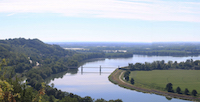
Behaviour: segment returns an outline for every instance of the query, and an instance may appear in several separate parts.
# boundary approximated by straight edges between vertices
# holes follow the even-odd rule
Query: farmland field
[[[200,70],[155,70],[151,71],[132,71],[130,75],[130,78],[134,78],[135,82],[135,84],[133,85],[148,88],[153,88],[161,90],[165,90],[163,89],[165,88],[167,83],[171,83],[173,84],[173,88],[175,91],[178,86],[180,87],[182,92],[186,89],[184,88],[188,88],[188,89],[191,93],[193,89],[196,89],[199,94],[200,92]]]

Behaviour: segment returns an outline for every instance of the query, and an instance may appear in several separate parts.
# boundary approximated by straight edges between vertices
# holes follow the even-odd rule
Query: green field
[[[142,87],[151,88],[159,89],[160,90],[164,90],[164,87],[165,89],[167,83],[171,83],[173,84],[173,88],[175,91],[178,86],[180,87],[182,92],[186,89],[184,88],[188,88],[188,89],[191,93],[193,89],[196,89],[199,94],[200,92],[200,70],[154,70],[152,71],[132,71],[130,75],[130,78],[134,78],[135,82],[135,84],[134,85]]]

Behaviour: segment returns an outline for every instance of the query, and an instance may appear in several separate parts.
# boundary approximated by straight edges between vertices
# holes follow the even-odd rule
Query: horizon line
[[[134,42],[126,41],[128,42],[124,41],[44,41],[42,42],[49,43],[200,43],[200,41],[160,41],[146,42],[140,41],[142,42]]]

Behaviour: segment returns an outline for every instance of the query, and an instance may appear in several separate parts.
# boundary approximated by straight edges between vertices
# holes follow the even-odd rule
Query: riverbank
[[[174,93],[167,92],[154,89],[140,88],[142,87],[135,86],[122,80],[122,76],[125,71],[118,69],[117,69],[109,76],[109,80],[113,83],[119,85],[121,87],[127,88],[128,89],[135,90],[141,92],[155,94],[161,95],[171,98],[175,98],[187,100],[196,101],[200,101],[200,97],[196,97],[185,95]]]

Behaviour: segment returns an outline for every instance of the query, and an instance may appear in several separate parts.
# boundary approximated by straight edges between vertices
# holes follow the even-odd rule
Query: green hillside
[[[66,50],[61,47],[57,45],[54,45],[46,44],[41,41],[37,39],[30,39],[18,38],[14,39],[0,40],[0,61],[1,61],[6,58],[7,65],[4,69],[3,67],[1,73],[6,72],[5,77],[9,77],[10,73],[12,73],[11,77],[18,75],[26,76],[28,79],[29,84],[35,85],[36,80],[37,81],[41,82],[46,78],[53,74],[65,71],[66,70],[71,67],[78,67],[79,63],[87,59],[103,57],[105,57],[106,56],[102,53],[87,53],[83,54],[75,52],[76,51]]]
[[[36,66],[39,66],[40,64],[40,68],[43,65],[49,64],[52,62],[54,62],[61,58],[68,58],[74,55],[76,53],[74,52],[69,50],[65,50],[59,46],[57,45],[52,45],[46,44],[41,41],[37,39],[28,39],[21,38],[17,39],[1,40],[0,41],[0,61],[4,58],[5,58],[7,62],[7,67],[8,65],[10,70],[7,72],[11,71],[12,67],[15,71],[14,72],[18,73],[22,73],[31,69]]]
[[[17,102],[37,102],[41,101],[44,102],[51,101],[51,102],[55,101],[64,102],[68,101],[79,102],[87,101],[89,102],[93,102],[92,98],[88,96],[83,98],[79,96],[72,93],[64,92],[43,83],[45,79],[49,77],[53,74],[63,72],[67,70],[72,67],[77,68],[82,61],[93,58],[105,57],[105,53],[78,53],[74,51],[69,50],[65,50],[58,45],[54,45],[46,44],[41,41],[37,39],[29,39],[20,38],[16,39],[0,40],[0,101],[9,102],[13,100]],[[26,83],[21,83],[23,78],[27,78]],[[115,100],[120,102],[122,100]],[[76,72],[79,69],[75,69]],[[102,100],[104,99],[99,99]]]

